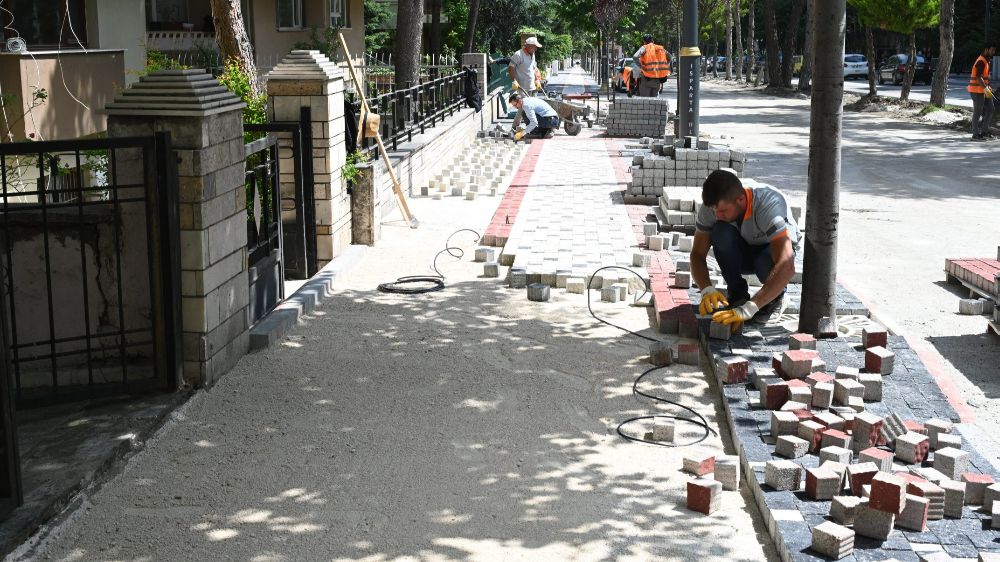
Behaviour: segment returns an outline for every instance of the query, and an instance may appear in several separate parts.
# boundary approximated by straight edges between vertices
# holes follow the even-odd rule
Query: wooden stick
[[[418,228],[419,222],[411,213],[387,152],[383,143],[380,132],[376,131],[375,139],[379,148],[382,158],[392,182],[393,190],[399,202],[403,217],[409,224],[411,228]],[[361,100],[362,106],[362,111],[370,113],[370,109],[368,105],[362,84],[356,74],[347,45],[342,33],[338,33],[339,39],[347,61],[349,71],[356,90]],[[360,128],[361,124],[359,122],[359,138],[361,133]]]

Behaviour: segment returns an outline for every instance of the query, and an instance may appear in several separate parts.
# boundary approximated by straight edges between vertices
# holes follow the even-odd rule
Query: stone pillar
[[[476,70],[478,74],[478,79],[481,95],[485,98],[487,94],[487,55],[484,53],[464,53],[462,56],[462,66]]]
[[[382,215],[381,207],[375,188],[373,164],[371,162],[357,165],[358,176],[352,188],[352,221],[353,243],[371,246],[375,245],[380,239],[380,219]]]
[[[147,136],[160,131],[169,131],[178,167],[180,234],[180,246],[184,382],[191,386],[208,386],[229,370],[248,350],[248,319],[249,289],[246,261],[247,229],[246,194],[244,187],[245,165],[242,116],[243,102],[203,70],[172,70],[151,73],[120,94],[107,107],[109,137]],[[134,159],[117,161],[118,174],[142,178],[141,156]]]
[[[268,114],[269,121],[299,122],[301,107],[310,107],[312,116],[313,168],[318,266],[322,267],[345,249],[352,242],[351,225],[351,202],[340,172],[346,160],[344,116],[344,87],[342,71],[336,64],[316,50],[295,50],[285,57],[267,76]]]

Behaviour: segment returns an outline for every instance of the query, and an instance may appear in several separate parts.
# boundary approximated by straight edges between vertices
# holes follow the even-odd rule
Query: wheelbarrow
[[[571,136],[576,136],[582,131],[582,123],[586,122],[589,128],[593,126],[593,120],[590,115],[592,111],[590,107],[584,104],[571,102],[559,97],[550,96],[540,97],[555,110],[563,124],[564,129],[567,134]]]

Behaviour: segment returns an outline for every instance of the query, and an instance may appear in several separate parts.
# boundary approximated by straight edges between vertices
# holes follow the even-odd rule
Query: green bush
[[[218,78],[219,82],[225,86],[244,102],[246,106],[243,110],[243,124],[261,124],[266,123],[266,106],[267,98],[266,94],[253,95],[250,76],[236,64],[235,60],[230,59],[225,62],[223,73]]]

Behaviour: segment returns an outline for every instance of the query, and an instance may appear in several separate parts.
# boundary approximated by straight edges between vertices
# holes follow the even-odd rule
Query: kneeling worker
[[[769,316],[780,309],[786,287],[795,273],[795,250],[800,238],[799,231],[783,194],[772,186],[760,185],[745,188],[734,171],[727,169],[713,171],[704,183],[702,193],[703,204],[696,218],[696,228],[691,255],[691,271],[693,279],[701,289],[700,315],[712,314],[713,321],[736,327],[756,317]],[[729,299],[711,285],[706,259],[710,247],[714,249],[714,254],[728,288]],[[746,280],[741,276],[746,273],[755,273],[763,285],[751,300]]]
[[[528,122],[526,129],[515,132],[513,140],[520,140],[525,137],[530,138],[547,138],[551,136],[553,130],[559,126],[560,120],[556,111],[546,102],[537,98],[523,96],[515,92],[510,95],[508,101],[515,108],[523,112]]]

